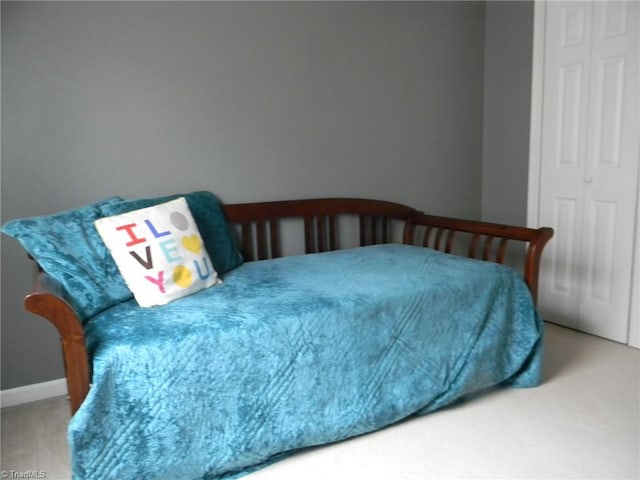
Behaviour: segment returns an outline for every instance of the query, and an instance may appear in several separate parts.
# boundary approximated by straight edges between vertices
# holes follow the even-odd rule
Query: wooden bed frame
[[[516,257],[516,262],[524,260],[524,278],[535,302],[537,295],[540,258],[545,245],[553,235],[553,229],[545,227],[536,229],[427,215],[403,205],[386,201],[346,198],[327,198],[225,205],[223,209],[231,226],[236,229],[245,261],[263,260],[282,256],[282,220],[301,222],[303,226],[305,254],[340,249],[339,221],[341,217],[356,217],[359,231],[359,245],[363,246],[390,242],[393,234],[392,223],[400,223],[402,243],[432,248],[438,250],[502,264],[514,256],[506,253],[510,241],[519,242],[525,246]],[[62,288],[44,272],[38,271],[33,292],[26,296],[24,303],[26,310],[48,319],[60,332],[70,404],[72,414],[77,410],[89,391],[90,383],[90,369],[82,325],[74,310],[64,298]]]

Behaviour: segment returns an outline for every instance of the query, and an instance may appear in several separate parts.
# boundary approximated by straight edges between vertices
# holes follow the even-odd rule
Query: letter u
[[[204,274],[203,274],[200,266],[197,260],[194,260],[194,264],[196,268],[198,275],[201,280],[205,280],[209,278],[211,275],[211,269],[205,257],[202,257],[202,262],[206,271],[205,272]]]

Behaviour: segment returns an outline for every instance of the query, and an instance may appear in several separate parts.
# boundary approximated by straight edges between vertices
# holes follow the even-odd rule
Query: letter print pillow
[[[162,204],[96,220],[95,224],[97,231],[109,250],[128,287],[141,307],[161,305],[219,283],[218,275],[213,266],[184,197],[176,199]]]

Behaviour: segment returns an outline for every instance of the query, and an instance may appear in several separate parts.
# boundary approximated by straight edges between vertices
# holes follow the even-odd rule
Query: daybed
[[[74,479],[158,479],[235,478],[305,447],[333,442],[381,428],[411,415],[431,412],[494,386],[530,387],[540,383],[542,323],[535,309],[540,254],[553,233],[549,228],[531,229],[425,215],[409,207],[385,201],[337,198],[221,205],[211,193],[197,192],[184,196],[221,283],[150,309],[138,306],[94,225],[96,220],[146,208],[175,199],[126,200],[116,197],[61,214],[9,222],[2,230],[20,241],[41,268],[33,293],[25,298],[25,309],[51,320],[61,335],[72,413],[68,432]],[[151,265],[149,249],[132,254],[140,265]],[[523,279],[515,270],[500,264],[512,258],[524,272]],[[127,226],[131,244],[144,240],[132,228]],[[151,232],[164,235],[155,223]]]

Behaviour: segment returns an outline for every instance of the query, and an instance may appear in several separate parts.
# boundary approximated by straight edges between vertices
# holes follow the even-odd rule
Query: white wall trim
[[[637,192],[636,216],[635,237],[634,258],[632,278],[631,301],[628,337],[628,344],[633,347],[640,349],[640,170],[638,173],[639,178]],[[640,162],[640,153],[638,161]]]
[[[544,45],[546,22],[546,5],[545,1],[535,0],[534,7],[533,46],[532,63],[532,80],[530,134],[528,194],[527,203],[527,225],[532,228],[539,228],[540,164],[542,129],[544,71]]]
[[[632,280],[631,300],[628,337],[628,344],[633,347],[640,349],[640,168],[638,172],[636,214],[635,237],[634,258]],[[638,156],[638,162],[640,162],[640,150]],[[640,17],[640,8],[637,15]],[[640,95],[639,97],[639,108],[640,106]],[[640,18],[637,20],[640,22]]]
[[[68,392],[65,378],[29,385],[4,390],[0,391],[0,406],[3,408],[46,399],[59,396],[67,395]]]

